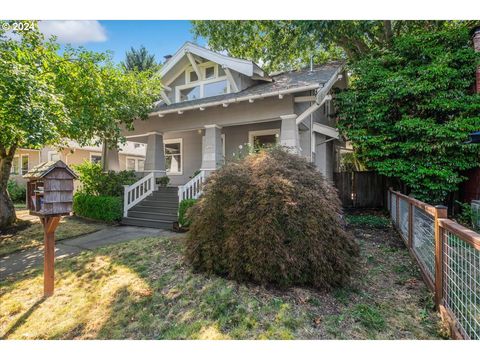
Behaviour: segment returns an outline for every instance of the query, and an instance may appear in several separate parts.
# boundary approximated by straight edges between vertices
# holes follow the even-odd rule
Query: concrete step
[[[160,206],[153,206],[145,205],[142,202],[129,209],[129,211],[132,211],[146,212],[153,213],[161,213],[171,215],[175,215],[176,217],[178,210],[178,206],[169,206],[171,207],[164,206],[158,207]]]
[[[148,219],[157,220],[168,221],[173,222],[177,220],[177,214],[156,212],[145,211],[129,210],[128,213],[128,217],[143,219]]]
[[[156,220],[150,219],[146,219],[130,217],[124,217],[121,222],[122,224],[127,225],[144,227],[157,228],[162,229],[171,230],[173,225],[173,221]]]

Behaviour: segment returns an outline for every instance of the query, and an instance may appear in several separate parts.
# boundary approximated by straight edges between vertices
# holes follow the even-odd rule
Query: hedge
[[[14,180],[9,180],[7,184],[7,189],[10,196],[10,197],[14,203],[21,203],[19,202],[25,203],[26,199],[26,186],[17,184]]]
[[[178,218],[179,224],[183,227],[189,227],[191,222],[191,220],[187,215],[187,210],[193,206],[197,201],[196,199],[185,199],[180,202],[179,207],[179,214]]]
[[[82,193],[75,193],[73,204],[73,209],[76,215],[88,218],[111,222],[120,221],[123,215],[123,206],[121,197],[105,196],[95,196]]]

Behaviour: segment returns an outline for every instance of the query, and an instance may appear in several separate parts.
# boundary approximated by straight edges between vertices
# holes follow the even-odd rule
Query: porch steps
[[[172,229],[173,222],[177,221],[178,205],[178,188],[174,187],[166,187],[164,188],[160,188],[131,208],[128,212],[128,216],[122,219],[122,224],[136,226],[166,229]]]

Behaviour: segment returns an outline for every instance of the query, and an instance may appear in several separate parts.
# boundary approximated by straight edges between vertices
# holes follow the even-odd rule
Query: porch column
[[[164,147],[163,138],[163,134],[154,132],[147,135],[147,142],[146,157],[144,167],[144,172],[154,172],[156,177],[161,177],[166,175],[165,164]]]
[[[102,145],[102,167],[103,171],[120,171],[119,156],[119,151],[117,147],[116,146],[112,148],[110,144],[106,141],[104,141]]]
[[[217,125],[213,124],[214,125],[205,125],[205,136],[204,145],[202,151],[202,160],[201,169],[208,173],[215,170],[220,167],[223,162],[222,146],[221,131],[221,127]]]
[[[280,140],[280,145],[284,146],[291,152],[296,154],[300,153],[299,134],[298,127],[296,123],[297,115],[295,114],[286,115],[280,116],[282,121],[281,125]]]

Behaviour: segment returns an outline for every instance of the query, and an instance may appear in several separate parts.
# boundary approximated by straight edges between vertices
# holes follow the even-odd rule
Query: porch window
[[[14,175],[18,175],[19,173],[19,157],[15,155],[12,161],[11,170],[11,174]]]
[[[195,86],[193,87],[180,90],[179,95],[180,101],[185,101],[198,99],[201,97],[200,94],[200,86]]]
[[[223,80],[221,81],[206,83],[204,86],[204,97],[216,96],[217,95],[226,94],[228,91],[228,85],[227,80]]]
[[[253,147],[258,149],[262,148],[266,148],[274,146],[278,143],[280,131],[277,129],[272,129],[268,130],[253,131],[249,132],[249,142]]]
[[[180,175],[183,171],[183,165],[182,161],[183,153],[182,139],[170,139],[164,140],[165,158],[165,166],[167,174],[175,174]]]
[[[22,155],[21,158],[21,174],[24,175],[28,172],[29,168],[29,156],[27,155]]]
[[[102,159],[102,158],[101,154],[95,154],[91,153],[90,156],[90,161],[95,164],[100,163],[101,163]]]

